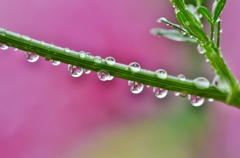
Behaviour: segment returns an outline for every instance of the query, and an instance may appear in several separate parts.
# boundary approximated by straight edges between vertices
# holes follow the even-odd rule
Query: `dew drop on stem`
[[[39,55],[34,53],[28,52],[24,52],[25,56],[27,60],[27,61],[31,62],[35,62],[39,59]]]
[[[129,67],[131,71],[136,72],[140,71],[141,68],[140,64],[136,62],[133,62],[129,64]]]
[[[5,44],[0,44],[0,49],[3,50],[7,50],[9,47]]]
[[[200,44],[199,46],[198,44],[197,49],[200,54],[204,54],[206,51]]]
[[[159,69],[155,71],[155,73],[157,77],[162,79],[166,79],[168,75],[166,71],[163,69]]]
[[[204,102],[205,98],[198,96],[192,95],[188,95],[188,98],[191,104],[196,107],[201,106]]]
[[[80,77],[83,73],[83,68],[82,68],[78,66],[68,64],[68,71],[72,77]]]
[[[179,80],[184,81],[186,79],[184,75],[183,74],[179,74],[178,77]]]
[[[81,58],[85,58],[86,57],[86,53],[84,51],[80,51],[79,54],[80,59]]]
[[[60,61],[52,60],[51,61],[52,65],[56,66],[60,65]]]
[[[128,86],[130,91],[134,94],[139,94],[141,91],[142,93],[142,91],[144,87],[144,85],[143,84],[136,81],[128,81]]]
[[[85,69],[84,70],[85,75],[86,74],[90,74],[91,72],[91,70]]]
[[[99,64],[102,62],[102,58],[99,56],[95,56],[94,58],[94,62],[96,63],[100,63]]]
[[[175,91],[173,92],[175,96],[179,96],[180,94],[180,92]]]
[[[113,57],[110,56],[105,58],[105,62],[109,65],[114,65],[116,61],[115,60]]]
[[[99,70],[101,71],[97,72],[97,77],[102,81],[107,81],[108,80],[110,76],[108,72],[104,70]]]
[[[193,82],[196,87],[200,89],[202,89],[209,88],[210,84],[210,83],[206,78],[202,77],[199,77],[195,79],[194,78]]]
[[[153,90],[154,95],[158,98],[162,98],[166,97],[166,96],[168,92],[168,90],[161,88],[154,87]]]

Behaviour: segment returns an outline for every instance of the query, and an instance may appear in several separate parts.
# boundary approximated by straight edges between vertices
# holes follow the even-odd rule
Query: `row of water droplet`
[[[185,92],[174,92],[174,95],[184,97],[188,96],[188,98],[193,106],[201,106],[204,102],[205,98],[198,96],[188,94]],[[96,63],[100,63],[104,61],[109,65],[114,65],[116,62],[114,58],[112,57],[108,57],[104,60],[99,56],[91,56],[91,54],[87,52],[85,54],[84,50],[79,52],[79,56],[80,58],[84,58],[87,56],[93,59]],[[68,71],[72,77],[80,77],[83,73],[88,74],[92,71],[90,70],[84,69],[78,66],[68,64]],[[128,86],[130,91],[134,94],[138,94],[142,92],[144,88],[143,84],[136,81],[128,81]],[[196,87],[200,89],[204,89],[209,88],[210,84],[210,83],[206,78],[202,77],[199,77],[195,79],[194,78],[193,82]],[[168,93],[167,89],[157,87],[153,87],[153,91],[154,95],[158,98],[162,98],[166,97]],[[107,71],[103,70],[97,72],[97,77],[102,81],[108,81],[113,79],[114,77],[110,75]],[[31,52],[24,52],[26,57],[27,61],[31,62],[35,62],[39,59],[39,55],[36,54]],[[136,62],[131,62],[133,63],[130,63],[128,68],[133,72],[138,72],[142,69],[141,68],[140,64]],[[155,75],[159,78],[162,79],[166,79],[168,76],[167,72],[163,69],[159,69],[155,71]],[[219,80],[218,76],[216,76],[213,81],[213,85],[219,87]],[[184,81],[186,79],[184,75],[179,73],[178,78],[180,81]],[[0,44],[0,48],[3,50],[7,50],[9,46],[2,44]],[[50,60],[53,65],[56,66],[60,64],[60,62],[55,60]],[[214,101],[210,97],[209,102],[210,102]],[[18,49],[14,49],[15,51]]]

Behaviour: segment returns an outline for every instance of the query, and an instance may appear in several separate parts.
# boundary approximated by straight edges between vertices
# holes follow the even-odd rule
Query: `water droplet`
[[[207,59],[206,58],[206,62],[209,62],[211,60]]]
[[[136,62],[133,62],[129,64],[129,68],[134,72],[136,72],[140,71],[141,67],[139,66],[141,65]]]
[[[99,56],[95,56],[94,58],[94,62],[97,63],[101,63],[102,62],[102,58]]]
[[[180,94],[180,92],[175,91],[173,92],[175,96],[179,96]]]
[[[198,96],[192,95],[188,95],[188,99],[189,99],[191,104],[196,107],[201,106],[204,102],[205,98]]]
[[[219,78],[220,77],[216,75],[213,80],[212,83],[214,86],[219,87],[220,85]]]
[[[6,29],[0,28],[0,34],[1,36],[5,36],[6,34]]]
[[[84,70],[85,75],[86,74],[90,74],[91,70],[85,69]]]
[[[150,86],[148,85],[145,87],[150,88]]]
[[[9,47],[5,44],[0,44],[0,49],[5,50],[7,50]]]
[[[14,51],[17,51],[18,49],[19,48],[14,48]]]
[[[213,98],[209,98],[208,100],[209,102],[213,102],[215,100]]]
[[[220,22],[221,20],[220,16],[216,21],[216,22]]]
[[[39,59],[39,55],[38,55],[34,53],[28,52],[24,52],[25,54],[26,59],[30,62],[35,62]]]
[[[141,91],[142,93],[142,91],[144,87],[144,85],[136,81],[128,81],[128,86],[131,92],[135,94],[139,94]]]
[[[174,10],[176,15],[180,10],[176,8]]]
[[[92,53],[86,52],[86,56],[91,59],[94,57],[90,54]]]
[[[86,53],[84,51],[80,51],[79,54],[79,55],[81,58],[85,58],[86,57]]]
[[[197,49],[200,54],[204,54],[206,51],[200,44],[199,46],[198,44]]]
[[[178,77],[179,80],[184,81],[186,79],[184,75],[183,74],[179,74]]]
[[[221,33],[224,31],[221,29],[218,31]]]
[[[193,82],[196,87],[200,89],[202,89],[209,88],[210,84],[210,83],[206,78],[202,77],[199,77],[195,79],[194,78]]]
[[[23,35],[20,37],[25,40],[30,41],[32,39],[30,37]]]
[[[153,90],[153,92],[157,98],[163,98],[167,95],[168,91],[168,90],[160,88],[154,87]]]
[[[52,65],[57,66],[60,64],[60,61],[52,60],[51,59]]]
[[[113,80],[114,76],[109,76],[108,80]]]
[[[158,21],[156,22],[161,23],[163,21],[167,21],[167,19],[163,17],[162,17],[156,20]]]
[[[66,47],[65,49],[64,47],[64,51],[67,53],[71,52],[70,51],[70,49]]]
[[[46,55],[44,59],[47,61],[49,61],[51,58],[51,56],[47,55]]]
[[[166,79],[168,75],[167,76],[167,72],[163,69],[159,69],[155,71],[155,73],[157,76],[158,77],[162,79]]]
[[[80,77],[83,73],[83,68],[81,68],[81,67],[68,64],[68,70],[72,77]]]
[[[110,75],[109,74],[109,73],[104,70],[102,70],[98,72],[97,73],[98,78],[102,81],[107,81]]]
[[[181,98],[182,97],[186,97],[187,96],[187,92],[184,91],[180,93]]]
[[[108,65],[114,65],[116,61],[115,60],[114,58],[109,56],[110,57],[106,57],[105,60]]]

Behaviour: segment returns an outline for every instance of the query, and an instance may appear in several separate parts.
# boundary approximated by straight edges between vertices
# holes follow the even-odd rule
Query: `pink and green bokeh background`
[[[83,75],[79,78],[73,78],[67,73],[67,64],[61,64],[56,67],[42,58],[34,64],[26,61],[23,52],[15,51],[11,48],[6,51],[0,51],[0,158],[7,158],[144,158],[148,157],[155,158],[163,157],[170,158],[236,158],[240,157],[240,110],[218,102],[206,103],[201,108],[193,108],[186,99],[175,97],[170,91],[166,98],[160,99],[153,96],[152,89],[146,87],[141,94],[135,95],[128,91],[127,81],[117,78],[109,82],[101,82],[96,76],[95,71],[88,75]],[[6,1],[0,0],[1,8],[0,13],[1,23],[0,27],[63,47],[67,47],[77,51],[83,50],[102,57],[112,56],[119,62],[127,64],[133,61],[139,62],[144,69],[155,70],[163,67],[170,75],[184,74],[188,78],[193,79],[200,76],[207,77],[210,81],[214,77],[210,67],[205,61],[205,57],[197,53],[195,45],[174,42],[167,39],[152,36],[149,32],[150,28],[159,27],[168,28],[155,22],[160,17],[165,17],[171,21],[176,22],[172,6],[168,0],[126,0],[116,1],[106,0],[102,1],[96,0],[71,0],[65,1],[49,0],[21,0],[17,1],[11,0]],[[238,79],[240,78],[239,67],[239,46],[238,42],[240,32],[238,28],[240,21],[237,17],[240,5],[239,1],[228,1],[222,16],[222,48],[223,54],[231,70]]]

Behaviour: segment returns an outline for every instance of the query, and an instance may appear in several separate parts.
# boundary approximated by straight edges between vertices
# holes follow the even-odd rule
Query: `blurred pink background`
[[[95,71],[88,75],[83,75],[79,78],[74,78],[69,75],[66,64],[61,64],[56,67],[42,58],[35,63],[29,63],[25,58],[23,52],[10,49],[0,52],[0,158],[88,158],[149,157],[175,157],[236,158],[240,157],[240,130],[238,119],[240,122],[240,110],[217,102],[211,103],[205,103],[201,108],[194,108],[184,99],[175,97],[171,92],[165,99],[157,99],[152,92],[152,88],[145,88],[141,94],[135,95],[128,90],[127,81],[116,78],[108,82],[101,82],[97,77]],[[205,58],[197,53],[195,45],[174,42],[166,39],[152,36],[148,31],[154,27],[167,27],[155,21],[160,17],[165,17],[171,21],[176,22],[172,6],[169,1],[153,0],[123,0],[119,1],[75,0],[62,1],[52,0],[22,0],[18,1],[10,0],[6,1],[0,0],[1,8],[0,14],[1,22],[0,27],[50,43],[78,51],[83,50],[102,57],[112,56],[119,62],[126,64],[135,61],[140,63],[142,68],[153,70],[163,68],[171,75],[185,74],[190,79],[201,76],[206,76],[210,81],[214,77],[209,66],[204,62]],[[239,45],[238,40],[240,32],[238,28],[240,20],[232,15],[238,15],[240,3],[236,1],[228,1],[222,17],[223,24],[222,43],[222,51],[233,73],[240,79],[238,56]]]

